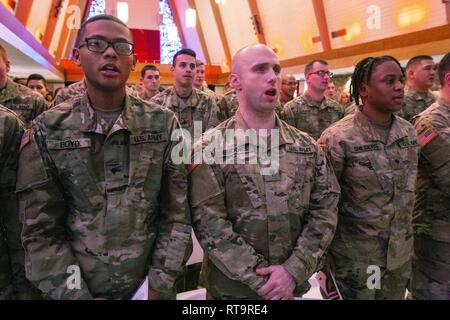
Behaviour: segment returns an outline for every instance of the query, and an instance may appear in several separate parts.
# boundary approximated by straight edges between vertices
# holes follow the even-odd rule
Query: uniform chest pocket
[[[310,147],[305,147],[287,146],[286,149],[285,157],[281,157],[280,170],[283,175],[287,177],[286,181],[288,196],[288,208],[290,212],[299,213],[308,208],[311,193],[314,170],[314,163],[315,159],[314,154],[314,150]]]
[[[155,201],[160,189],[162,172],[164,163],[164,153],[167,142],[167,134],[164,132],[149,133],[138,135],[130,135],[130,142],[129,185],[129,199],[132,201]]]
[[[89,205],[97,207],[103,205],[102,197],[102,193],[97,184],[95,175],[89,165],[91,162],[91,140],[88,138],[81,138],[81,139],[47,140],[47,149],[59,173],[60,182],[64,185],[65,190],[70,198],[69,201],[72,201],[74,206],[81,210],[86,209]]]
[[[354,201],[361,202],[367,201],[371,197],[381,193],[389,195],[393,193],[392,172],[393,171],[384,169],[380,162],[382,160],[372,153],[367,153],[357,154],[351,154],[347,162],[344,177],[345,181],[342,185],[342,188],[347,190]]]
[[[418,157],[419,147],[416,140],[414,143],[408,143],[400,144],[400,148],[395,158],[391,160],[393,168],[395,169],[395,177],[397,185],[399,189],[408,191],[415,192],[416,180],[417,173],[418,167]]]

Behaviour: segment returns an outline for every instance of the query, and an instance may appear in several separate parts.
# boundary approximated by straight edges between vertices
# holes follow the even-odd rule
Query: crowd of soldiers
[[[137,92],[126,83],[137,62],[131,30],[121,20],[105,14],[88,19],[80,28],[73,53],[74,60],[83,70],[85,79],[59,91],[50,107],[41,95],[8,79],[9,63],[6,51],[0,46],[0,299],[130,299],[148,276],[148,299],[173,299],[180,289],[194,240],[199,242],[205,254],[199,279],[210,299],[251,299],[288,300],[303,296],[310,287],[308,279],[321,270],[335,281],[342,299],[450,299],[450,52],[441,59],[437,73],[432,57],[419,55],[408,62],[405,72],[393,56],[367,57],[356,64],[349,91],[337,97],[327,61],[313,60],[305,66],[306,92],[294,98],[298,83],[292,74],[281,75],[279,59],[270,47],[260,44],[244,47],[233,56],[229,85],[232,89],[221,97],[205,86],[205,66],[191,49],[183,49],[175,54],[171,68],[175,81],[173,87],[160,91],[160,70],[152,64],[141,69],[142,90]],[[184,161],[186,150],[213,151],[214,161]],[[379,268],[378,286],[367,285],[372,267]],[[442,89],[437,95],[429,91],[437,75]],[[78,285],[70,285],[73,267],[80,269]],[[240,136],[244,132],[256,132],[256,140]]]

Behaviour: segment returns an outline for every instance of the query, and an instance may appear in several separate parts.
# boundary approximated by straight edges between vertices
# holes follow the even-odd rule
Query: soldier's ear
[[[5,62],[6,69],[6,73],[9,73],[10,69],[10,62],[11,61],[7,60]]]
[[[240,91],[241,89],[241,82],[240,78],[237,74],[233,73],[231,73],[229,78],[229,82],[232,87],[236,89],[236,91]]]
[[[80,55],[79,49],[77,48],[73,48],[72,51],[72,55],[73,59],[77,66],[81,66]]]
[[[444,76],[444,86],[446,83],[449,87],[450,85],[450,72],[447,72]]]
[[[361,98],[362,97],[366,98],[368,94],[368,89],[367,84],[362,84],[359,90],[359,94]]]

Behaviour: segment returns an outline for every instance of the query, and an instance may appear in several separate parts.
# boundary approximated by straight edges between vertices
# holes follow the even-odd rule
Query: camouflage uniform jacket
[[[436,101],[436,97],[429,90],[425,93],[419,92],[409,86],[405,86],[404,95],[403,107],[399,113],[400,116],[409,121],[416,115],[417,115],[423,111]]]
[[[220,124],[217,118],[218,110],[216,102],[214,98],[194,88],[189,98],[185,101],[178,96],[174,87],[171,87],[153,97],[151,101],[165,108],[172,110],[176,115],[183,129],[187,129],[190,133],[192,138],[194,135],[194,121],[201,121],[202,127],[202,132],[203,132]]]
[[[67,87],[61,89],[55,97],[52,103],[53,106],[59,105],[61,103],[74,97],[82,95],[86,92],[86,86],[84,80],[80,81],[72,84]]]
[[[18,118],[15,113],[0,105],[0,201],[1,205],[0,210],[0,300],[7,299],[15,297],[20,299],[29,298],[32,290],[31,285],[25,277],[24,256],[24,251],[22,247],[20,235],[21,229],[17,205],[17,198],[14,192],[15,189],[20,140],[23,132],[23,124]]]
[[[218,105],[220,114],[219,117],[219,121],[224,121],[228,119],[233,116],[236,112],[238,108],[238,103],[235,90],[230,91],[226,93],[226,94],[219,98]]]
[[[0,91],[0,104],[15,112],[28,129],[31,125],[31,123],[36,117],[47,109],[47,102],[41,95],[24,86],[18,84],[8,79],[5,88]]]
[[[80,81],[72,84],[67,87],[61,89],[55,97],[52,103],[52,107],[58,105],[63,102],[72,98],[75,97],[83,95],[86,91],[86,84],[84,80]],[[127,94],[136,97],[138,97],[138,93],[134,89],[127,86],[126,89]]]
[[[26,255],[26,276],[48,297],[56,299],[88,299],[94,297],[103,297],[109,299],[129,299],[148,274],[150,287],[166,295],[172,290],[175,279],[183,268],[186,248],[190,245],[191,228],[186,196],[187,182],[185,165],[174,165],[170,157],[174,142],[170,141],[171,133],[180,127],[173,113],[160,107],[130,96],[126,98],[124,109],[109,132],[105,132],[88,102],[86,94],[61,104],[39,117],[32,128],[28,144],[22,140],[17,187],[19,198],[20,212],[24,214],[24,224],[22,240]],[[82,271],[81,290],[71,290],[66,286],[67,268],[72,265],[79,265]]]
[[[330,248],[331,253],[337,253],[354,261],[355,265],[375,265],[393,271],[409,263],[412,253],[413,238],[412,233],[412,215],[414,204],[419,146],[414,128],[404,119],[394,116],[386,144],[367,117],[357,108],[355,113],[346,117],[323,132],[319,142],[330,159],[340,184],[342,193],[339,205],[339,221],[335,237]],[[367,275],[365,267],[361,276]]]
[[[417,191],[417,199],[415,208],[414,223],[416,229],[414,265],[435,282],[441,283],[441,285],[434,284],[435,288],[430,287],[425,291],[419,292],[415,290],[421,287],[419,279],[412,281],[413,294],[418,298],[433,299],[449,299],[448,285],[450,281],[450,103],[440,99],[412,120],[419,135],[419,141],[422,147],[419,162],[419,171]]]
[[[336,101],[326,98],[325,98],[319,103],[313,101],[307,92],[304,94],[288,103],[283,107],[282,117],[286,122],[300,130],[305,132],[312,136],[316,140],[320,137],[321,133],[333,123],[344,117],[344,110]]]
[[[280,131],[279,170],[272,175],[262,175],[260,164],[205,164],[193,165],[189,177],[189,196],[194,230],[207,256],[206,278],[208,292],[215,298],[226,299],[262,299],[255,293],[268,279],[255,273],[256,268],[264,266],[282,264],[295,279],[297,284],[296,293],[303,293],[309,277],[316,271],[319,261],[332,240],[337,221],[337,204],[339,196],[339,187],[333,172],[322,151],[311,137],[288,125],[277,117],[276,126]],[[249,129],[238,111],[236,115],[205,134],[204,141],[218,133],[225,134],[226,129]],[[233,144],[227,146],[228,142],[224,145],[224,150],[235,150]]]

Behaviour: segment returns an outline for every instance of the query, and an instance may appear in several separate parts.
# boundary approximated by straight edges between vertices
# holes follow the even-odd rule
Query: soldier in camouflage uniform
[[[55,97],[52,103],[52,107],[58,105],[63,102],[72,98],[80,96],[86,93],[86,84],[84,78],[83,80],[76,82],[72,84],[67,87],[61,89]],[[137,97],[137,95],[132,89],[127,86],[126,89],[127,94],[131,96]]]
[[[291,74],[287,74],[282,76],[280,94],[280,102],[282,107],[294,99],[294,95],[297,88],[297,81],[295,77]]]
[[[278,129],[279,141],[268,148],[278,148],[279,156],[271,160],[280,165],[277,169],[269,169],[261,157],[256,164],[236,164],[236,155],[233,150],[234,164],[224,164],[222,160],[212,164],[192,164],[189,176],[189,196],[194,230],[207,256],[204,276],[209,296],[216,299],[292,299],[294,292],[301,295],[307,290],[309,277],[314,273],[321,258],[331,241],[335,230],[339,189],[336,179],[322,151],[312,138],[282,121],[274,112],[278,99],[280,80],[280,65],[272,49],[264,45],[254,45],[240,50],[233,59],[233,69],[230,79],[237,91],[240,107],[234,116],[205,134],[203,141],[204,148],[208,148],[210,139],[218,134],[224,135],[226,129]],[[234,138],[224,144],[224,152],[236,149]],[[246,142],[245,158],[252,157]],[[264,173],[263,168],[274,171]]]
[[[450,167],[450,52],[441,61],[439,67],[439,77],[442,87],[440,95],[437,102],[412,119],[418,133],[421,146],[417,192],[417,198],[414,215],[415,239],[415,252],[413,260],[413,269],[410,286],[412,297],[416,299],[443,299],[450,300]]]
[[[55,97],[52,103],[52,107],[58,105],[63,102],[77,96],[83,95],[86,91],[85,79],[81,81],[72,84],[67,87],[61,89]]]
[[[206,94],[211,95],[216,101],[217,103],[218,98],[215,92],[211,90],[206,86],[205,85],[205,65],[202,61],[198,60],[196,60],[196,69],[193,83],[193,87],[205,93]]]
[[[23,124],[18,118],[15,113],[0,105],[0,201],[1,205],[0,212],[0,300],[16,298],[21,299],[38,298],[39,295],[36,289],[32,288],[25,276],[24,257],[24,251],[21,244],[20,234],[21,230],[17,205],[17,198],[14,192],[15,189],[20,140],[23,132]]]
[[[154,65],[145,65],[141,70],[141,78],[140,80],[143,85],[143,89],[139,96],[143,100],[150,101],[152,97],[153,97],[159,93],[160,83],[160,70]]]
[[[31,124],[32,120],[47,109],[47,103],[44,97],[28,88],[12,81],[7,78],[7,73],[9,72],[10,64],[7,55],[6,50],[0,46],[0,104],[15,112],[28,129]]]
[[[122,21],[110,15],[97,15],[85,22],[80,29],[73,54],[77,64],[84,69],[87,93],[61,104],[38,117],[29,134],[22,141],[17,186],[21,213],[25,216],[22,239],[26,255],[26,275],[48,298],[59,299],[129,299],[148,275],[149,279],[149,299],[172,297],[174,282],[182,271],[191,231],[186,195],[187,183],[185,165],[174,165],[170,156],[174,142],[170,138],[173,130],[181,129],[174,113],[126,94],[125,84],[137,58],[133,53],[132,33]],[[81,273],[81,287],[68,286],[69,266],[79,266]]]
[[[436,97],[431,93],[430,89],[433,85],[435,76],[435,64],[431,56],[416,56],[409,60],[406,67],[407,83],[405,87],[405,93],[403,106],[399,114],[403,118],[410,121],[412,117],[423,111],[436,101]]]
[[[307,133],[317,140],[322,132],[333,123],[344,117],[344,110],[337,102],[326,97],[324,95],[332,75],[328,68],[328,62],[321,60],[314,60],[307,64],[305,68],[305,78],[308,85],[307,91],[302,95],[296,98],[284,106],[282,114],[282,118],[289,124]]]
[[[342,190],[342,194],[339,205],[339,213],[337,231],[330,249],[330,260],[334,261],[337,284],[344,299],[404,299],[409,274],[413,243],[412,217],[419,147],[415,130],[406,120],[394,115],[402,105],[404,75],[399,63],[394,57],[384,56],[364,59],[357,64],[352,79],[352,94],[358,106],[360,97],[363,103],[354,113],[339,121],[323,132],[319,141],[331,161]],[[375,271],[375,278],[369,278],[374,272],[371,265],[380,271]]]
[[[196,53],[190,49],[182,49],[174,55],[173,62],[171,69],[175,79],[175,83],[173,87],[169,88],[152,98],[151,101],[166,108],[175,112],[182,127],[190,132],[192,139],[194,138],[194,121],[202,122],[202,132],[214,127],[219,123],[217,116],[218,110],[216,102],[214,98],[192,87],[196,68]]]

